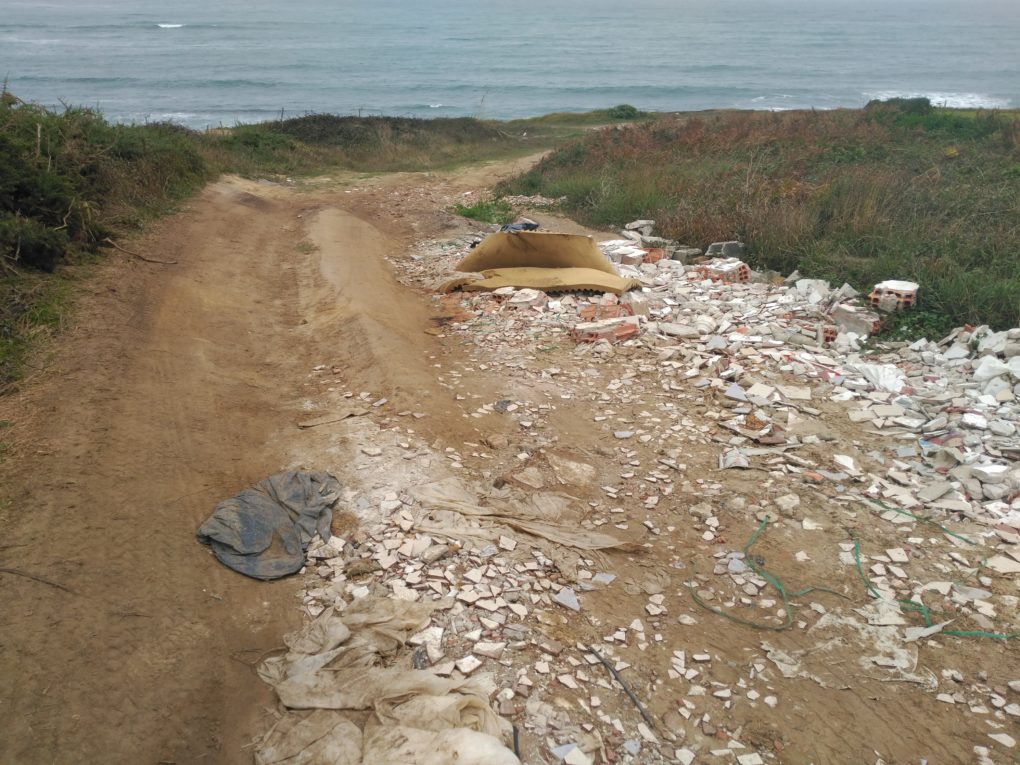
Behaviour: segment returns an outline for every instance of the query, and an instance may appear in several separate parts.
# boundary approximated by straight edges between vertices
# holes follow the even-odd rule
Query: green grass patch
[[[909,279],[921,284],[918,312],[897,320],[896,331],[903,335],[938,332],[965,323],[1010,327],[1020,325],[1020,112],[937,109],[925,101],[872,103],[866,109],[772,113],[726,112],[670,116],[608,130],[590,131],[552,153],[531,171],[500,186],[498,193],[565,196],[564,210],[585,223],[613,228],[636,218],[655,218],[659,234],[699,247],[736,237],[748,243],[754,265],[852,284],[862,291],[887,278]]]
[[[61,274],[53,275],[27,272],[7,275],[0,283],[0,392],[22,377],[26,368],[27,359],[35,341],[42,336],[50,335],[62,326],[73,295],[73,284],[71,279]]]
[[[455,213],[464,217],[482,222],[503,225],[511,222],[514,217],[513,209],[507,200],[499,198],[483,200],[471,205],[455,204],[454,209]]]

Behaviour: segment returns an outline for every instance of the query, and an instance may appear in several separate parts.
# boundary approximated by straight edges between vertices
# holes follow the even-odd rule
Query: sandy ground
[[[131,249],[177,265],[155,265],[115,252],[84,287],[71,325],[38,362],[46,368],[0,404],[0,419],[8,422],[0,515],[0,566],[60,583],[64,590],[14,573],[0,573],[0,762],[251,762],[250,741],[265,729],[262,718],[274,701],[251,667],[300,622],[295,582],[255,583],[224,569],[193,536],[215,502],[292,463],[300,447],[301,387],[311,367],[326,358],[349,363],[368,387],[388,390],[392,401],[419,401],[442,421],[443,401],[425,360],[427,313],[424,301],[396,284],[381,256],[400,251],[418,227],[432,230],[452,219],[427,201],[456,188],[476,187],[513,170],[513,163],[449,177],[413,177],[415,203],[432,214],[415,220],[401,207],[374,209],[372,190],[412,182],[402,175],[365,181],[362,194],[346,194],[344,179],[325,179],[301,191],[229,177],[209,187],[183,210],[127,244]],[[311,234],[324,242],[319,250],[298,246]]]
[[[0,761],[23,763],[247,763],[275,703],[252,667],[301,622],[297,580],[264,583],[248,580],[219,565],[193,535],[216,501],[280,469],[300,466],[334,471],[348,485],[359,480],[354,464],[311,464],[340,452],[327,431],[300,431],[316,366],[336,368],[346,388],[389,399],[377,419],[404,408],[425,414],[415,428],[437,453],[501,433],[511,440],[501,459],[512,468],[519,429],[503,416],[467,417],[459,391],[475,400],[560,398],[553,381],[541,387],[462,362],[470,351],[432,332],[430,298],[397,282],[386,259],[402,257],[413,240],[467,229],[447,211],[454,197],[513,171],[513,165],[495,165],[448,174],[322,179],[295,188],[228,178],[210,186],[182,211],[127,246],[176,265],[149,264],[122,254],[111,255],[84,288],[72,326],[47,349],[45,370],[0,404],[0,419],[9,421],[0,522],[0,567],[17,571],[0,574]],[[780,706],[752,705],[723,718],[749,743],[780,762],[800,763],[973,761],[973,745],[987,745],[986,727],[910,684],[869,677],[849,665],[829,668],[830,688],[807,679],[785,681]],[[667,647],[714,653],[714,678],[736,685],[760,654],[761,635],[700,614],[696,625],[664,628]],[[601,471],[619,470],[613,438],[593,420],[591,399],[559,400],[549,422],[561,447],[580,450]],[[590,597],[591,619],[552,628],[565,645],[643,616],[645,600],[619,589]],[[1014,654],[999,644],[955,644],[921,663],[987,673],[990,686],[1013,678]],[[614,571],[633,582],[665,577],[670,592],[682,592],[686,574],[669,570],[673,552],[664,547],[643,557],[614,554]],[[637,686],[655,716],[675,719],[676,694],[658,693],[667,665],[641,670],[642,654],[632,650]],[[685,507],[703,499],[695,486],[674,496],[661,521],[679,527],[676,541],[697,547],[696,533],[684,540]],[[760,553],[783,568],[803,542],[781,534],[762,542]],[[801,573],[833,585],[823,550],[844,536],[820,537],[805,548],[818,563]],[[755,493],[759,478],[729,473],[719,496]],[[754,518],[732,519],[730,547],[737,547],[756,526]],[[775,638],[786,650],[811,649],[811,641],[797,631]],[[690,469],[711,470],[717,451],[691,452]],[[534,363],[570,365],[567,352]],[[880,532],[871,541],[893,547],[893,532]],[[481,474],[481,461],[466,459],[467,472]],[[455,387],[446,374],[459,368]]]

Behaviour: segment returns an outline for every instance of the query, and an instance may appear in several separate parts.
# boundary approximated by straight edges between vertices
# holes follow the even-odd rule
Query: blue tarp
[[[277,473],[216,505],[212,514],[197,531],[198,542],[210,545],[216,558],[225,565],[243,574],[262,580],[276,579],[296,572],[305,564],[305,551],[316,532],[324,540],[329,540],[333,506],[338,501],[342,487],[335,477],[326,472],[294,472]]]

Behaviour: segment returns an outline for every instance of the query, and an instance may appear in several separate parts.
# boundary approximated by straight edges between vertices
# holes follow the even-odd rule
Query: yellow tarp
[[[459,277],[439,287],[441,292],[448,292],[458,288],[467,291],[491,291],[504,287],[527,288],[537,289],[545,292],[586,291],[611,292],[619,295],[642,285],[638,280],[623,278],[617,275],[589,268],[502,268],[482,270],[483,280],[469,281]]]
[[[615,276],[616,272],[612,264],[598,248],[592,237],[560,233],[538,232],[499,232],[488,236],[468,255],[455,268],[463,272],[481,272],[491,269],[522,268],[553,268],[592,269]]]

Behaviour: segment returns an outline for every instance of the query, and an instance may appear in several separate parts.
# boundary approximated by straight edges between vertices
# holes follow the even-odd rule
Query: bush
[[[927,97],[919,97],[915,98],[894,98],[882,100],[871,100],[866,104],[865,109],[869,111],[877,111],[882,110],[899,112],[905,114],[926,115],[932,112],[933,107],[930,101]]]
[[[69,241],[65,231],[53,229],[34,219],[8,213],[0,213],[0,254],[12,261],[37,268],[51,273],[68,247]]]
[[[608,114],[612,119],[627,120],[631,120],[639,117],[643,114],[635,107],[628,104],[621,104],[608,109]]]
[[[70,108],[59,114],[12,99],[0,100],[0,214],[4,219],[2,245],[8,258],[17,253],[20,263],[52,271],[59,259],[72,249],[91,250],[124,218],[133,219],[139,212],[152,214],[164,211],[170,202],[200,186],[212,173],[199,151],[195,132],[165,123],[137,126],[111,125],[93,110]]]

